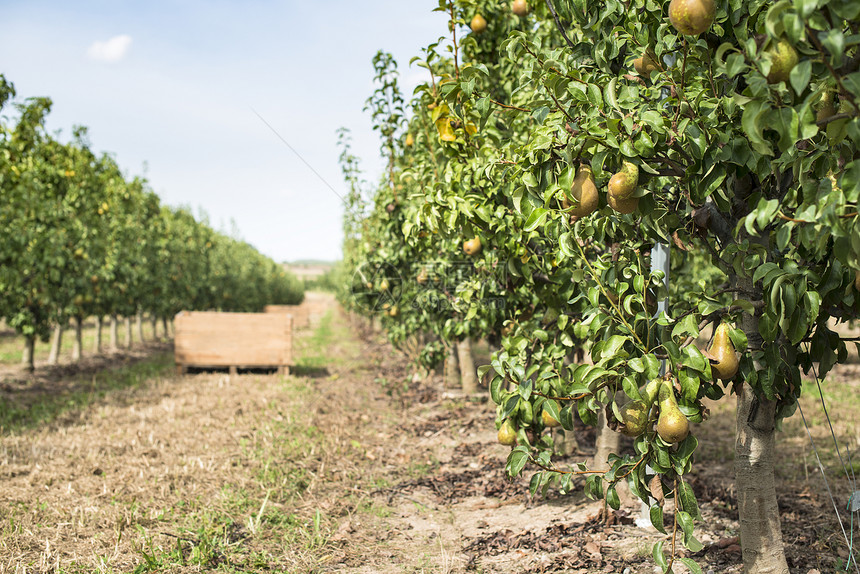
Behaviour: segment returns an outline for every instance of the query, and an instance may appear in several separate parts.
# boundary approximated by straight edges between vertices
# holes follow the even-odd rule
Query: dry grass
[[[204,570],[318,572],[337,517],[361,504],[363,471],[351,460],[363,461],[363,449],[351,427],[362,427],[359,403],[367,397],[351,391],[336,368],[367,359],[338,341],[351,339],[341,322],[334,328],[327,321],[316,333],[299,340],[299,369],[316,376],[333,371],[324,378],[208,373],[181,377],[162,374],[135,388],[112,390],[101,400],[54,424],[4,435],[0,444],[0,572],[188,572]],[[319,366],[327,356],[329,366]]]

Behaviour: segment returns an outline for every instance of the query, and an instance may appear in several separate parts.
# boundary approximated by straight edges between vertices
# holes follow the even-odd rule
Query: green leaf
[[[652,551],[652,555],[655,561],[660,568],[665,572],[668,570],[669,566],[663,551],[664,541],[660,540],[653,546]],[[666,532],[661,530],[664,534]]]
[[[510,453],[508,457],[506,470],[510,476],[518,476],[520,473],[527,463],[529,459],[529,452],[526,446],[521,445],[514,448]]]
[[[524,229],[527,233],[533,231],[542,225],[545,221],[548,214],[548,210],[539,206],[530,214],[525,224]]]
[[[692,489],[688,483],[681,481],[679,484],[679,496],[681,508],[688,513],[694,518],[699,519],[701,518],[696,499]]]
[[[811,77],[812,67],[811,60],[807,59],[804,59],[797,64],[791,71],[789,76],[790,82],[796,94],[799,96],[804,92],[808,85]]]
[[[663,517],[663,512],[662,508],[658,505],[650,506],[649,512],[651,524],[661,533],[666,534]]]
[[[676,514],[676,518],[680,525],[684,534],[684,545],[692,552],[697,552],[703,549],[704,545],[696,539],[693,532],[694,526],[694,520],[687,512],[679,510]]]
[[[701,568],[693,559],[684,557],[678,557],[676,559],[686,565],[691,572],[691,574],[702,574],[703,572]]]

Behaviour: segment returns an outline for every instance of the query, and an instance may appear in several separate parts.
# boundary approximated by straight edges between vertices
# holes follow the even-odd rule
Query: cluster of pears
[[[497,434],[497,439],[500,444],[508,446],[515,446],[517,443],[516,429],[511,418],[507,418],[503,422],[500,427]],[[532,405],[528,401],[520,403],[519,410],[523,422],[530,423],[533,419],[534,414]],[[546,428],[553,428],[558,427],[562,424],[555,418],[544,408],[541,413],[541,417],[543,424]],[[528,436],[532,431],[527,431]]]
[[[649,382],[644,389],[643,398],[623,405],[620,410],[621,416],[619,431],[627,436],[636,437],[649,430],[652,420],[650,415],[654,402],[657,401],[658,416],[656,429],[657,433],[666,443],[675,444],[685,439],[689,433],[689,423],[686,417],[679,409],[675,395],[673,382],[671,378],[656,378]]]
[[[594,212],[599,207],[599,196],[592,170],[589,165],[582,165],[578,169],[571,185],[569,194],[565,194],[562,200],[562,206],[571,216],[584,217]],[[639,197],[632,197],[638,184],[639,169],[634,163],[625,160],[620,171],[612,175],[609,181],[607,196],[609,206],[616,211],[623,214],[632,213],[638,207]]]

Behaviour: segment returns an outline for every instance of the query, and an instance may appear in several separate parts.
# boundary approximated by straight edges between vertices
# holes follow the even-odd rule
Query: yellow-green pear
[[[708,30],[711,26],[715,18],[716,12],[716,8],[714,0],[671,0],[669,7],[669,16],[670,22],[681,34],[694,36],[698,35]]]
[[[551,428],[560,426],[561,423],[552,416],[547,410],[542,410],[542,420],[545,426]]]
[[[474,237],[473,239],[465,241],[463,245],[463,250],[465,254],[470,255],[476,255],[481,252],[482,246],[481,241],[479,237]]]
[[[572,182],[569,197],[576,201],[571,202],[566,193],[562,204],[565,209],[571,208],[568,214],[579,217],[584,217],[591,214],[598,208],[599,202],[598,190],[590,166],[583,165],[578,170]]]
[[[487,26],[487,22],[485,18],[480,14],[476,14],[473,18],[470,23],[470,27],[473,33],[480,34],[486,30]]]
[[[711,360],[711,368],[712,372],[716,378],[724,381],[732,379],[736,374],[738,370],[738,356],[733,346],[729,336],[729,325],[725,323],[721,323],[716,329],[712,345],[708,353],[713,357]]]
[[[608,186],[608,194],[618,200],[628,199],[634,193],[638,183],[639,169],[637,165],[624,159],[621,170],[611,176]]]
[[[646,76],[650,76],[651,73],[659,70],[657,63],[650,53],[646,51],[643,55],[633,60],[634,68],[639,75]]]
[[[797,64],[799,60],[798,53],[788,40],[782,38],[774,45],[769,48],[766,53],[771,62],[771,67],[767,77],[767,81],[772,84],[782,82],[788,82],[792,70]]]
[[[672,444],[680,442],[686,438],[689,433],[689,423],[686,417],[679,409],[674,394],[674,388],[671,380],[666,380],[660,390],[659,408],[660,412],[657,424],[657,434],[666,442]]]
[[[518,16],[523,17],[527,15],[529,9],[526,0],[514,0],[511,4],[511,9],[514,14]]]
[[[511,446],[516,445],[517,440],[516,435],[516,431],[510,419],[506,419],[502,424],[497,433],[497,439],[500,444]]]

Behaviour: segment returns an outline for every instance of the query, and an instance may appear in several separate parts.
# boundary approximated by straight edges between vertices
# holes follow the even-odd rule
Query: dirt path
[[[0,572],[340,572],[351,573],[456,572],[653,572],[650,544],[666,536],[634,526],[637,506],[604,516],[600,505],[576,493],[533,500],[528,497],[527,477],[510,482],[502,471],[508,449],[497,444],[492,428],[493,406],[482,397],[463,397],[445,390],[438,378],[413,383],[409,367],[376,335],[349,321],[332,303],[332,310],[315,330],[301,334],[297,342],[299,362],[292,376],[210,373],[176,377],[165,367],[138,386],[111,390],[87,405],[36,429],[4,433],[0,440]],[[731,478],[731,408],[720,404],[713,417],[700,471],[691,478],[705,516],[696,533],[707,548],[694,557],[706,571],[740,573],[735,503]],[[786,538],[794,572],[832,571],[840,554],[835,522],[816,477],[796,476],[797,464],[781,484]],[[581,450],[570,462],[587,458],[594,438],[585,431],[580,436]],[[802,447],[785,440],[786,454],[792,456]]]

